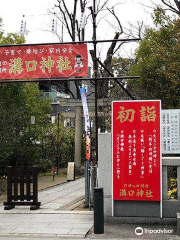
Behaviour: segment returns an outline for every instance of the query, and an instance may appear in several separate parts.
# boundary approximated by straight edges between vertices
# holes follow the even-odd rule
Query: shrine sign
[[[87,76],[88,63],[87,52],[87,44],[65,44],[40,45],[36,45],[32,45],[12,46],[0,47],[0,80],[17,79],[54,79],[59,78],[80,77]]]
[[[180,109],[169,109],[167,110],[162,110],[162,151],[163,154],[179,154],[180,152]]]
[[[158,101],[120,101],[112,103],[112,138],[113,142],[112,146],[113,156],[113,200],[128,200],[161,201],[161,162],[160,125],[160,120],[161,102],[157,100]]]

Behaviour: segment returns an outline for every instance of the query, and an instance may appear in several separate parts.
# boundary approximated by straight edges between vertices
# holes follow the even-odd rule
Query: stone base
[[[163,200],[162,203],[162,217],[165,218],[176,218],[178,212],[179,213],[180,211],[180,201],[178,200]]]
[[[152,201],[137,201],[115,200],[114,203],[114,216],[117,217],[142,217],[159,218],[160,216],[160,202]],[[176,214],[174,217],[176,218]]]
[[[145,217],[105,217],[105,223],[118,224],[148,224],[152,225],[156,224],[169,225],[176,225],[177,221],[177,218],[162,218]]]

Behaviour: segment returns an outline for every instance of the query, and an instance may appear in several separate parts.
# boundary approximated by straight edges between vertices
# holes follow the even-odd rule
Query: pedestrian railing
[[[25,167],[27,168],[22,167],[18,168],[9,166],[8,168],[7,166],[7,200],[4,204],[4,210],[9,210],[15,207],[16,206],[31,206],[30,208],[31,210],[35,210],[39,208],[41,204],[38,200],[38,184],[37,177],[38,173],[37,171],[37,167]]]

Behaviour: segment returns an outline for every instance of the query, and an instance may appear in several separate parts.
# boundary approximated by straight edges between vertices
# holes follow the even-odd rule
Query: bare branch
[[[115,50],[114,49],[113,55],[116,53],[125,42],[121,42]]]
[[[174,2],[176,5],[178,9],[178,10],[169,2],[171,1],[161,0],[163,4],[170,8],[170,10],[179,15],[180,15],[180,2],[176,0],[174,0]]]
[[[177,7],[179,12],[180,12],[180,1],[178,0],[174,0],[175,3]]]
[[[124,33],[123,32],[123,29],[121,23],[119,19],[115,13],[114,8],[113,7],[111,11],[109,8],[106,9],[114,16],[118,23],[120,30],[120,34]]]
[[[106,59],[104,62],[105,66],[108,67],[109,67],[109,66],[111,63],[112,58],[113,54],[116,44],[116,42],[113,42],[109,48],[107,52]],[[121,33],[117,32],[114,37],[114,39],[118,39],[120,35],[120,34]]]
[[[101,10],[102,12],[102,8],[103,10],[107,4],[109,0],[105,0],[103,4],[100,6],[100,2],[102,1],[99,0],[98,4],[97,5],[97,15]]]
[[[145,26],[143,21],[137,21],[137,24],[135,24],[129,23],[129,27],[128,28],[124,28],[125,32],[126,30],[125,34],[129,37],[135,38],[139,37],[137,38],[142,38],[143,35],[145,30]]]
[[[59,0],[57,0],[59,4],[54,6],[58,8],[59,8],[60,12],[62,13],[65,24],[66,27],[71,38],[72,39],[73,38],[72,33],[70,29],[70,26],[69,26],[65,12],[62,8],[61,5],[61,1]],[[71,22],[71,17],[70,20]]]
[[[83,12],[87,3],[86,2],[85,0],[83,5],[83,0],[80,0],[80,4],[81,12]]]
[[[70,93],[71,94],[73,98],[75,98],[74,94],[72,92],[69,88],[69,86],[68,88],[65,84],[65,87],[66,91]]]
[[[74,6],[73,17],[74,23],[75,21],[77,10],[77,1],[79,0],[74,0]]]
[[[79,28],[78,21],[76,19],[76,27],[78,38],[79,42],[81,40],[80,36],[81,32]]]
[[[101,20],[105,18],[107,15],[106,13],[105,15],[104,15],[100,18],[98,19],[97,26],[99,24]]]
[[[72,24],[72,20],[71,15],[69,12],[64,0],[62,0],[63,4],[64,7],[67,14],[68,15],[71,22]],[[60,0],[58,0],[58,1],[59,1]]]
[[[117,33],[119,30],[119,28],[115,25],[111,23],[113,22],[111,22],[106,19],[105,20],[109,25],[112,29],[113,28]]]

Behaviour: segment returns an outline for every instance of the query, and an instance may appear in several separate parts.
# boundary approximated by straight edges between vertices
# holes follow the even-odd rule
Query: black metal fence
[[[18,168],[9,166],[8,168],[7,166],[7,200],[4,204],[4,210],[9,210],[15,207],[16,206],[25,206],[23,205],[31,206],[30,208],[31,210],[35,210],[39,208],[41,204],[38,200],[38,187],[37,176],[38,174],[37,167],[25,167],[27,168],[22,167]]]

